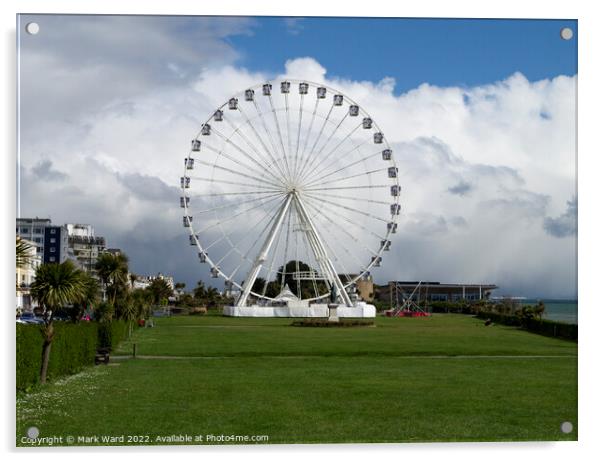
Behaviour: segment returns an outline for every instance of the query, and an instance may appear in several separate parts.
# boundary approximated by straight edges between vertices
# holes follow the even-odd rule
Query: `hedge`
[[[112,348],[127,335],[127,323],[122,321],[114,321],[105,323],[85,322],[76,324],[63,322],[54,322],[55,333],[51,348],[48,375],[49,380],[79,372],[85,367],[94,364],[97,349],[101,347]],[[18,391],[26,390],[39,382],[43,343],[42,326],[36,325],[16,324],[16,387]]]
[[[515,315],[506,315],[489,312],[480,312],[476,317],[483,319],[490,319],[495,323],[511,326],[521,327],[531,332],[549,336],[572,340],[578,340],[578,325],[543,319],[528,318],[523,320],[519,317]]]
[[[107,348],[111,350],[127,336],[128,328],[128,322],[116,320],[118,321],[104,322],[98,323],[98,348]]]

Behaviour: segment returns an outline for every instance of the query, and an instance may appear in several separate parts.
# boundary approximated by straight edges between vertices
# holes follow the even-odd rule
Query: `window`
[[[41,234],[42,233],[42,229],[40,228],[35,228],[34,227],[33,232],[37,234]]]
[[[49,259],[50,262],[55,262],[56,260],[54,256],[51,256]]]
[[[50,229],[50,234],[56,234],[56,229]]]
[[[49,251],[52,253],[56,252],[56,248],[54,247],[50,247]]]
[[[448,297],[447,294],[432,294],[431,297],[431,301],[447,301]]]
[[[38,237],[36,237],[35,239],[34,237],[34,242],[37,243],[41,243],[42,239]]]
[[[56,238],[50,238],[50,243],[56,243]]]
[[[36,250],[37,253],[41,253],[42,252],[42,248],[41,247],[37,247]]]
[[[29,231],[30,230],[26,227],[22,227],[21,229],[21,233],[28,233]]]

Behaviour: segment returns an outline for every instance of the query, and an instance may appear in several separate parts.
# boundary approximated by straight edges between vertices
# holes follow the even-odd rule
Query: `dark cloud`
[[[46,159],[38,162],[35,166],[31,168],[32,173],[39,179],[49,181],[63,181],[67,179],[68,175],[52,168],[53,164],[51,160]]]
[[[130,174],[117,174],[118,181],[123,185],[138,198],[145,200],[154,200],[170,202],[175,206],[179,193],[179,189],[168,185],[157,177],[142,175],[138,173]]]
[[[577,199],[575,198],[567,202],[567,209],[563,214],[555,218],[547,217],[544,220],[543,227],[548,234],[558,238],[561,238],[576,235],[577,231]]]
[[[455,195],[464,196],[470,192],[473,188],[473,186],[469,183],[465,181],[460,181],[459,183],[454,186],[448,188],[448,190],[451,194]]]

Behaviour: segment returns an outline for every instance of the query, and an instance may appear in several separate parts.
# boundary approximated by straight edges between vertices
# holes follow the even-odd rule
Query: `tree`
[[[174,286],[176,290],[183,290],[185,288],[186,284],[183,282],[176,282]]]
[[[17,236],[16,239],[16,268],[21,269],[25,268],[32,263],[30,251],[33,246],[26,241]]]
[[[42,363],[40,373],[40,381],[43,385],[46,380],[52,342],[54,338],[54,327],[53,322],[55,313],[69,304],[80,302],[84,299],[86,289],[82,270],[78,270],[71,261],[66,261],[60,264],[42,264],[37,268],[35,279],[31,286],[32,297],[37,300],[43,311],[44,325],[42,329],[44,340],[42,354]]]
[[[127,277],[128,271],[128,259],[126,255],[122,253],[118,254],[104,253],[99,256],[95,267],[103,284],[103,300],[105,300],[108,293],[110,296],[110,303],[114,306],[117,294],[126,290]]]
[[[160,304],[163,299],[167,300],[173,293],[173,291],[168,283],[163,279],[159,278],[155,278],[149,285],[147,289],[152,295],[152,300],[155,305]]]
[[[201,280],[199,280],[196,287],[194,288],[193,292],[194,298],[195,298],[200,301],[206,298],[206,288],[204,282]]]
[[[82,317],[87,308],[91,308],[95,305],[99,298],[99,294],[100,288],[97,280],[93,276],[86,272],[81,272],[82,282],[83,287],[82,296],[69,310],[69,314],[73,322],[78,322]]]
[[[131,289],[134,289],[134,285],[137,280],[138,276],[135,274],[134,273],[130,273],[128,277],[130,282],[130,285]]]

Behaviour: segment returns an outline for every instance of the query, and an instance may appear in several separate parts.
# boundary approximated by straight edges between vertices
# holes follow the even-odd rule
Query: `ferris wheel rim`
[[[365,109],[348,96],[336,89],[321,83],[305,80],[284,78],[282,79],[273,79],[258,83],[244,90],[238,92],[233,97],[244,95],[248,89],[254,90],[261,87],[266,84],[273,84],[278,82],[305,83],[316,88],[321,87],[326,88],[327,92],[341,95],[344,101],[350,104],[357,105],[361,114],[370,118],[373,124],[372,131],[376,131],[382,133],[379,126]],[[230,285],[242,290],[243,286],[236,281],[233,277],[234,273],[229,275],[222,271],[217,261],[214,261],[207,253],[207,247],[204,247],[197,235],[192,224],[193,223],[189,223],[189,234],[194,237],[196,246],[199,253],[205,253],[207,262],[217,273],[221,277],[227,281]],[[361,268],[358,274],[342,284],[345,288],[349,287],[367,274],[376,264],[376,260],[373,261]],[[276,298],[257,293],[251,290],[251,294],[260,299],[273,300]],[[329,295],[327,293],[319,296],[308,298],[301,298],[309,302],[324,298]],[[381,257],[386,248],[382,247],[372,252],[378,257]],[[384,239],[390,242],[391,229],[387,228]],[[390,145],[383,133],[383,146],[390,150]],[[214,166],[212,169],[212,178],[215,172],[215,165],[221,153],[218,153],[214,160]],[[388,222],[396,222],[398,218],[396,214],[392,214]],[[201,126],[207,125],[214,119],[212,114]],[[399,196],[395,196],[390,203],[395,204],[399,204]],[[393,156],[387,161],[396,168],[396,163]],[[220,106],[215,110],[221,110],[228,105],[228,100]],[[184,197],[189,197],[186,188],[181,188]],[[201,135],[202,127],[193,139],[198,140]],[[187,216],[189,210],[187,202],[185,202],[184,210]],[[282,271],[275,271],[276,277],[280,273],[287,274],[286,270]],[[190,150],[187,158],[193,158],[193,151]],[[260,113],[255,117],[259,118],[263,117],[266,113]],[[399,187],[399,180],[395,177],[394,183]],[[188,176],[186,167],[184,173],[184,177]],[[321,178],[314,180],[313,183],[317,182]],[[289,263],[284,260],[285,265]],[[231,249],[235,249],[234,244]],[[318,98],[316,104],[320,101]]]

